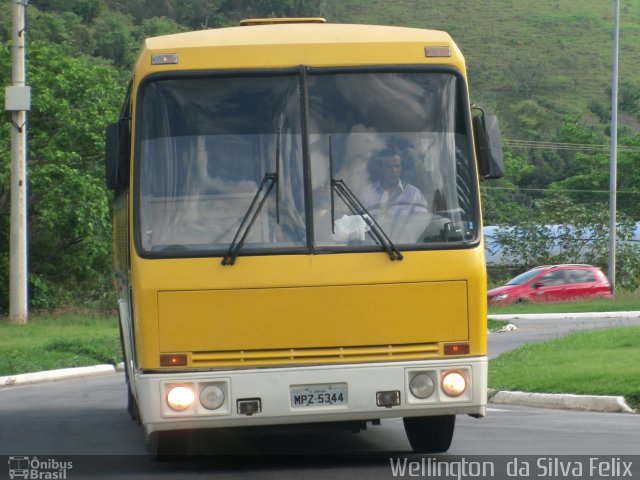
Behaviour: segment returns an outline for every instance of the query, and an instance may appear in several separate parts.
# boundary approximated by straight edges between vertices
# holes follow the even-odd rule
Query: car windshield
[[[541,273],[541,269],[534,269],[523,273],[510,280],[506,285],[512,286],[515,285],[520,285],[524,284],[528,282],[533,278]]]
[[[241,246],[241,254],[298,251],[349,250],[446,248],[446,244],[477,241],[479,216],[476,196],[463,81],[452,72],[430,71],[367,72],[311,69],[303,80],[298,71],[246,76],[179,76],[152,79],[143,85],[138,99],[136,167],[136,241],[141,251],[161,256],[226,255],[245,217],[251,222]],[[352,195],[356,208],[341,196],[337,184]],[[265,178],[269,179],[269,189],[259,190]],[[254,200],[265,200],[258,209],[251,206]]]

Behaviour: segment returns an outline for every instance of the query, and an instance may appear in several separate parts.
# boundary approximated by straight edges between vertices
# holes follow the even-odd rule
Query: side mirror
[[[129,184],[129,166],[130,146],[129,119],[120,119],[118,122],[108,125],[106,129],[105,154],[105,166],[106,184],[109,189],[114,190],[119,190],[126,189]]]
[[[534,288],[540,288],[544,286],[544,282],[542,281],[538,281],[531,286]]]
[[[479,173],[483,179],[492,179],[501,178],[504,174],[504,168],[503,151],[500,132],[497,117],[493,115],[486,115],[483,111],[482,114],[473,118],[473,128]]]

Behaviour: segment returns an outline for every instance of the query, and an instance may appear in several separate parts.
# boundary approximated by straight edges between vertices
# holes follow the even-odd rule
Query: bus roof
[[[391,26],[318,23],[302,23],[260,24],[195,31],[148,38],[145,43],[145,48],[151,50],[178,48],[220,46],[281,44],[285,45],[305,43],[309,44],[320,43],[386,43],[419,42],[431,44],[436,43],[446,45],[453,43],[451,37],[443,31]]]
[[[324,66],[383,64],[444,64],[457,66],[460,70],[464,70],[464,61],[460,52],[450,36],[444,31],[392,26],[319,23],[307,22],[298,23],[252,24],[241,26],[188,32],[149,38],[145,40],[137,65],[138,73],[143,75],[157,71],[220,68],[250,68],[294,66],[299,64]],[[150,69],[150,56],[155,54],[176,54],[177,64],[156,66]],[[431,58],[425,54],[425,47],[448,47],[449,55],[435,55]]]

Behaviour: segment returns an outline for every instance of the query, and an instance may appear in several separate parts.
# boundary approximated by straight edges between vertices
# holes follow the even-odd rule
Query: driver
[[[360,196],[360,200],[371,214],[384,213],[395,215],[399,214],[406,215],[414,213],[428,213],[427,202],[419,189],[401,179],[402,171],[402,158],[396,149],[386,148],[373,155],[371,162],[369,176],[370,183],[365,186]]]

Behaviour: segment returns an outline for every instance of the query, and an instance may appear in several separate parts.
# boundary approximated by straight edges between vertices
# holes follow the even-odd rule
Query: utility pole
[[[615,0],[613,51],[612,99],[611,116],[611,135],[610,140],[611,144],[610,163],[610,202],[609,225],[609,242],[608,275],[612,290],[615,291],[616,277],[616,209],[617,187],[617,118],[618,96],[618,53],[619,47],[618,43],[619,37],[619,0]]]
[[[26,41],[25,14],[28,0],[13,0],[12,35],[12,86],[6,87],[5,94],[5,109],[11,112],[11,157],[11,182],[10,186],[11,196],[10,257],[10,322],[25,324],[28,319],[27,269],[27,112],[30,108],[30,89],[26,84],[25,63]]]

